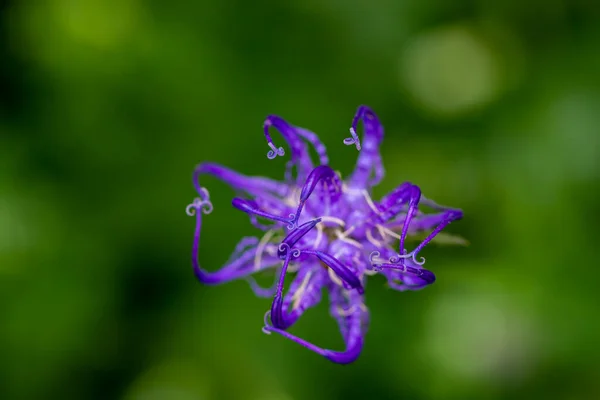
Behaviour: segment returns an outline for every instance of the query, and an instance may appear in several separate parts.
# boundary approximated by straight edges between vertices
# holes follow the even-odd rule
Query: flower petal
[[[202,221],[201,203],[198,203],[196,210],[196,224],[192,249],[192,263],[194,272],[199,281],[205,284],[214,285],[245,277],[255,272],[279,265],[280,261],[274,254],[261,255],[261,262],[256,266],[254,262],[258,246],[255,244],[251,244],[249,249],[245,248],[252,242],[257,243],[257,241],[252,241],[246,237],[241,240],[236,247],[233,257],[222,267],[219,270],[212,272],[207,271],[200,266],[198,258],[198,254]]]
[[[345,144],[356,144],[357,148],[360,152],[355,169],[349,178],[349,184],[352,188],[363,189],[377,185],[382,179],[384,175],[384,170],[379,149],[384,137],[384,131],[376,114],[368,106],[362,105],[358,108],[353,120],[351,130],[353,138],[344,141]],[[364,131],[362,147],[356,133],[358,122],[363,121]]]
[[[251,177],[241,174],[230,169],[215,163],[200,163],[195,169],[193,175],[193,182],[196,189],[200,194],[204,189],[200,186],[199,179],[200,175],[207,174],[219,179],[238,191],[242,191],[254,196],[267,197],[279,199],[287,195],[289,191],[289,187],[285,184],[265,177]]]
[[[289,145],[291,152],[291,162],[287,167],[286,175],[289,175],[293,166],[297,166],[298,180],[304,180],[309,172],[314,167],[306,145],[297,131],[295,127],[290,124],[282,118],[276,115],[269,115],[264,122],[263,126],[264,134],[268,144],[271,149],[267,154],[268,159],[272,159],[278,156],[282,156],[286,153],[282,147],[277,148],[273,143],[271,136],[268,129],[272,126],[279,131]]]
[[[345,345],[345,350],[341,351],[330,350],[320,347],[282,329],[270,325],[266,321],[266,325],[263,329],[266,333],[275,332],[328,359],[333,362],[340,364],[348,364],[354,362],[359,356],[362,350],[364,342],[364,336],[366,332],[368,323],[368,312],[362,301],[362,296],[353,291],[350,295],[347,290],[336,286],[330,288],[331,313],[338,323]]]

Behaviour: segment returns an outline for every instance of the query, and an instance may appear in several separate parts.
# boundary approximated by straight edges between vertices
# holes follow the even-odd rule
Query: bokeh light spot
[[[199,369],[190,363],[180,360],[174,360],[155,365],[140,376],[134,381],[124,398],[127,400],[156,400],[160,399],[181,400],[206,400],[211,398],[209,384],[210,378],[204,371]]]
[[[113,1],[97,1],[97,0],[82,2],[65,0],[55,3],[55,12],[59,23],[68,35],[81,42],[101,48],[112,47],[121,43],[135,30],[140,11],[140,6],[136,0]]]
[[[417,105],[432,113],[451,116],[471,111],[488,103],[498,94],[500,83],[499,67],[492,49],[478,32],[461,25],[442,28],[416,36],[408,44],[401,55],[400,79]]]
[[[488,380],[501,382],[521,380],[532,367],[532,363],[535,359],[535,333],[532,327],[533,321],[512,303],[501,290],[491,290],[468,293],[462,292],[441,297],[431,310],[427,347],[438,365],[447,373],[466,381]]]

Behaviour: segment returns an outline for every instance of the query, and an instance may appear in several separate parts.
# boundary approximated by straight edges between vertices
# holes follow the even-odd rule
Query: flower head
[[[270,159],[285,155],[285,149],[274,144],[270,132],[273,127],[287,142],[291,153],[283,182],[267,178],[245,176],[217,164],[203,163],[197,166],[192,177],[198,196],[186,209],[188,214],[197,216],[192,253],[193,268],[198,279],[204,284],[220,284],[236,279],[246,279],[257,296],[274,298],[265,318],[264,333],[275,332],[337,363],[350,363],[357,359],[362,349],[369,319],[364,293],[366,276],[380,274],[386,277],[390,287],[399,291],[420,289],[435,282],[435,275],[423,267],[425,259],[419,256],[421,250],[448,224],[463,217],[460,210],[439,205],[423,196],[418,186],[408,182],[401,184],[378,201],[371,199],[371,189],[382,180],[384,171],[379,150],[384,136],[383,129],[376,114],[367,106],[360,106],[352,122],[349,138],[344,139],[344,145],[354,145],[359,152],[356,168],[345,181],[330,167],[325,147],[313,132],[291,125],[278,116],[268,116],[264,123],[264,135],[270,149],[266,155]],[[243,197],[232,198],[233,207],[247,214],[252,224],[263,232],[261,237],[245,237],[241,239],[229,261],[218,270],[210,273],[199,266],[198,251],[203,215],[213,210],[208,191],[198,183],[202,174],[212,175],[226,183]],[[327,292],[332,316],[338,323],[345,345],[342,351],[324,349],[288,332],[305,311],[321,302],[323,290]],[[250,275],[268,269],[279,271],[273,288],[262,288]],[[428,232],[422,241],[412,249],[407,249],[407,237]],[[311,146],[316,153],[320,161],[315,168],[309,152]],[[362,142],[357,132],[360,121],[363,125]],[[435,211],[427,214],[420,210],[423,205]],[[284,294],[284,281],[292,279],[288,289]]]

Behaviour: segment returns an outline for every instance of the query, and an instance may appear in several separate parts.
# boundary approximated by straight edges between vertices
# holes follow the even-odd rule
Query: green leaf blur
[[[600,399],[600,303],[597,232],[600,208],[600,3],[591,1],[385,0],[224,1],[60,0],[0,1],[0,399],[242,399],[290,400],[313,399]],[[245,173],[282,178],[285,160],[267,160],[261,121],[270,113],[317,132],[328,148],[332,166],[345,176],[351,171],[358,152],[342,144],[358,104],[367,104],[377,112],[387,130],[382,153],[387,176],[375,192],[376,198],[405,180],[418,184],[429,199],[464,209],[465,217],[447,230],[469,241],[469,246],[428,246],[422,254],[438,280],[431,287],[416,293],[397,293],[387,288],[381,278],[370,279],[367,292],[371,323],[364,352],[356,364],[340,367],[282,338],[260,332],[270,300],[255,298],[245,281],[214,287],[201,286],[192,275],[190,256],[194,220],[183,212],[195,195],[191,182],[192,168],[200,161],[213,160]],[[207,178],[215,211],[204,218],[200,260],[208,270],[221,266],[241,236],[256,234],[245,217],[230,206],[231,193],[223,184]],[[335,350],[343,344],[324,304],[303,317],[293,332]]]

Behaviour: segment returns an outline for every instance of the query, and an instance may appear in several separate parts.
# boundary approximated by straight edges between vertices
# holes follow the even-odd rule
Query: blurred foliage
[[[600,212],[600,5],[593,0],[497,1],[475,0],[350,0],[165,2],[134,0],[0,1],[0,399],[284,399],[510,399],[519,398],[600,399],[599,267],[595,228]],[[438,279],[434,286],[418,293],[397,293],[385,288],[383,279],[372,279],[367,293],[372,322],[363,356],[352,366],[337,366],[279,337],[264,335],[260,330],[269,299],[256,299],[243,281],[212,288],[199,285],[192,275],[189,256],[194,222],[183,211],[194,195],[190,177],[194,164],[209,159],[247,173],[282,178],[284,161],[268,161],[260,124],[267,114],[276,113],[319,134],[328,147],[333,167],[349,174],[357,154],[342,143],[357,105],[365,103],[376,109],[387,130],[383,153],[388,176],[375,192],[376,198],[405,179],[419,184],[428,198],[465,209],[466,218],[448,229],[470,241],[469,247],[430,246],[424,254]],[[240,236],[254,233],[245,218],[229,206],[230,191],[207,178],[216,210],[205,221],[200,260],[210,269],[224,262]],[[323,345],[339,348],[342,342],[324,304],[305,316],[294,331]]]

